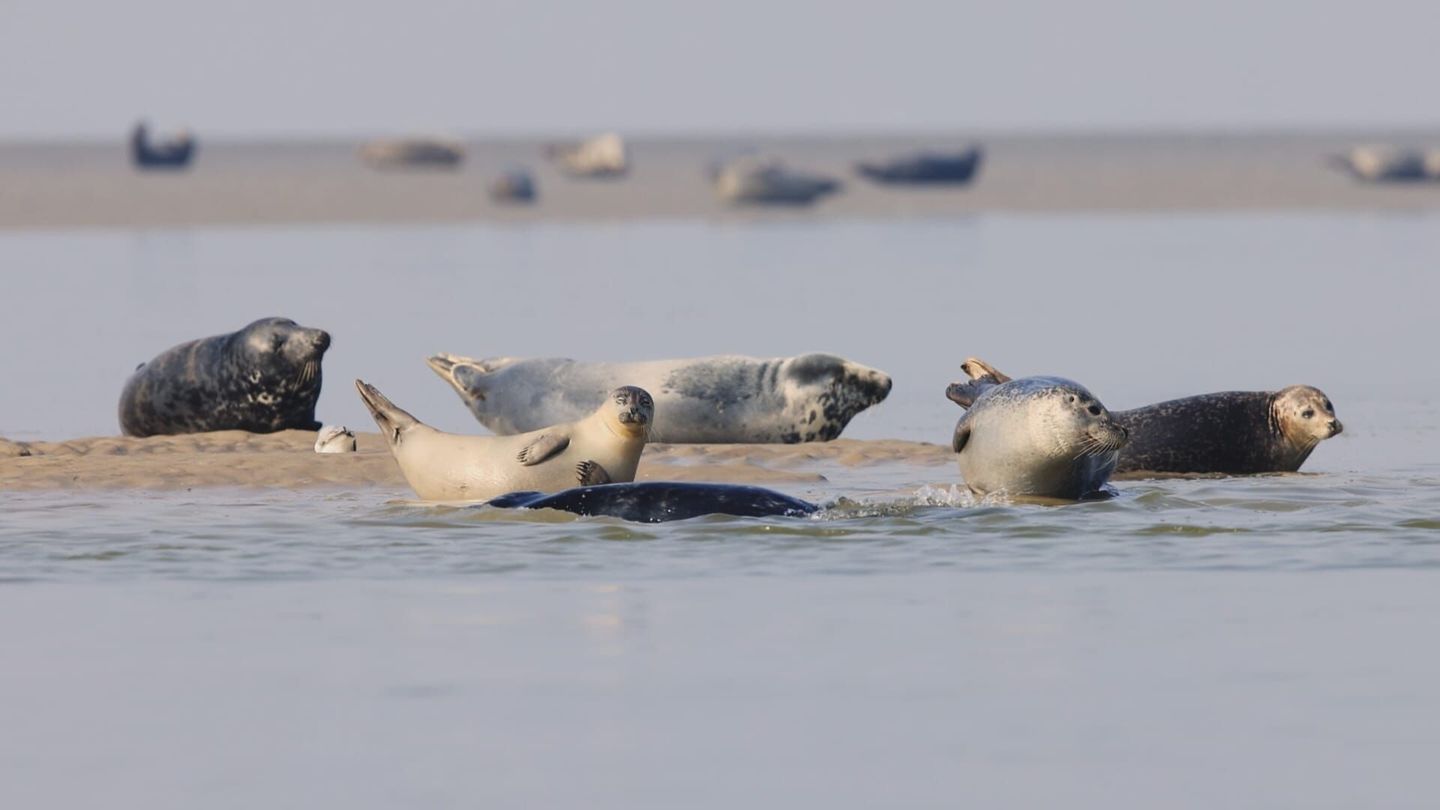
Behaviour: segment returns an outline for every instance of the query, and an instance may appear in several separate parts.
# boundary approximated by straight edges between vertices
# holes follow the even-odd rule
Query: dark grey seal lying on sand
[[[491,500],[486,505],[499,508],[553,509],[589,516],[611,516],[634,522],[655,523],[687,519],[704,515],[717,514],[746,517],[764,517],[768,516],[801,517],[811,515],[820,509],[817,505],[761,487],[705,483],[643,482],[614,484],[574,488],[551,494],[524,492],[511,493]]]
[[[1298,471],[1318,443],[1343,431],[1330,399],[1319,389],[1301,384],[1271,392],[1230,391],[1198,395],[1114,413],[1115,420],[1129,431],[1131,443],[1120,451],[1117,472],[1139,472],[1243,474]],[[972,357],[962,367],[970,377],[1004,381],[1010,378]]]
[[[961,476],[974,493],[1075,500],[1104,493],[1104,487],[1115,468],[1118,453],[1128,440],[1125,429],[1117,425],[1103,405],[1082,385],[1059,377],[1034,377],[1002,380],[982,375],[967,382],[951,384],[946,396],[967,410],[956,426],[951,447],[958,453]]]
[[[259,434],[289,429],[319,430],[314,413],[321,387],[321,360],[332,339],[324,330],[302,327],[286,318],[267,318],[253,322],[237,332],[196,340],[171,348],[137,369],[124,386],[118,407],[122,433],[129,436],[173,435],[222,430],[243,430]]]

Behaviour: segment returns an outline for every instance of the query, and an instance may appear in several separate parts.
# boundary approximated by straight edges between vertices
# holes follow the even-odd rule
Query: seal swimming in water
[[[1298,471],[1319,442],[1343,432],[1343,425],[1336,417],[1332,402],[1320,389],[1305,385],[1294,385],[1273,392],[1234,391],[1198,395],[1113,413],[1115,420],[1129,431],[1132,442],[1121,450],[1116,472],[1151,472],[1207,474],[1248,474]],[[983,362],[971,357],[962,367],[969,376],[1001,380],[1010,379]]]
[[[442,432],[423,424],[382,395],[375,387],[356,379],[357,388],[407,481],[420,498],[428,500],[481,500],[520,490],[558,491],[569,487],[633,481],[655,407],[649,393],[630,385],[610,391],[609,398],[584,419],[512,436],[466,436]]]
[[[686,519],[711,514],[751,517],[777,516],[796,517],[809,516],[820,509],[817,505],[772,490],[751,486],[681,482],[639,482],[574,488],[548,495],[537,492],[514,492],[491,500],[486,505],[499,508],[555,509],[588,516],[611,516],[634,522],[655,523]]]
[[[793,443],[835,439],[857,413],[884,400],[892,388],[891,378],[882,372],[826,353],[774,359],[726,356],[627,363],[584,363],[560,358],[534,359],[496,358],[479,360],[443,353],[428,359],[430,367],[453,387],[481,423],[500,435],[533,430],[550,423],[574,420],[593,410],[604,398],[606,391],[621,383],[634,384],[656,393],[657,417],[651,432],[651,441],[674,443]]]
[[[256,321],[235,332],[192,341],[172,348],[140,365],[124,386],[119,403],[119,419],[123,434],[138,437],[229,430],[269,433],[289,429],[317,430],[321,425],[313,416],[321,388],[321,360],[332,339],[324,330],[302,327],[289,319],[274,317]]]
[[[1125,429],[1116,424],[1104,407],[1086,388],[1072,381],[1056,377],[1033,377],[1002,381],[986,376],[950,385],[946,396],[968,410],[956,426],[951,446],[959,456],[959,469],[968,488],[979,494],[1078,499],[1101,492],[1116,464],[1118,452],[1128,439]]]

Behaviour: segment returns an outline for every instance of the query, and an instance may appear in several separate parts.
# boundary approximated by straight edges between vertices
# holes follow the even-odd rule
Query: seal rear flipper
[[[581,486],[589,486],[611,484],[613,480],[603,466],[592,460],[586,460],[577,464],[576,469],[577,477]]]
[[[459,393],[484,400],[488,381],[487,376],[515,362],[515,358],[476,359],[447,353],[439,353],[426,359],[429,367],[454,387]]]
[[[946,397],[961,407],[968,409],[980,395],[998,383],[988,378],[981,378],[963,382],[956,382],[949,385],[946,390]]]
[[[520,491],[505,494],[489,500],[484,504],[498,508],[525,508],[540,498],[544,497],[544,493],[537,491]]]
[[[401,432],[418,424],[418,420],[386,398],[377,388],[357,378],[356,386],[362,400],[388,442],[393,444],[399,437]]]
[[[560,433],[546,433],[521,449],[516,456],[523,466],[533,466],[541,463],[561,452],[569,445],[571,439],[568,435]]]
[[[1011,381],[1011,378],[978,358],[970,357],[961,365],[962,370],[973,380],[988,380],[998,384]]]

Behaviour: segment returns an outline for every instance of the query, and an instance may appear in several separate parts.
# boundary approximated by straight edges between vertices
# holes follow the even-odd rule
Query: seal
[[[885,373],[829,354],[809,354],[786,358],[760,359],[736,355],[626,363],[586,363],[560,358],[527,359],[513,358],[474,359],[443,353],[428,359],[430,367],[451,385],[482,424],[501,435],[534,430],[546,424],[576,420],[604,401],[605,392],[621,384],[635,384],[655,393],[657,417],[651,432],[651,441],[673,443],[792,443],[830,440],[838,437],[855,415],[887,398],[893,383]]]
[[[647,391],[631,386],[616,388],[605,402],[584,419],[512,436],[466,436],[442,432],[423,424],[382,395],[375,387],[356,379],[357,388],[408,483],[421,499],[453,501],[482,500],[519,490],[559,491],[570,487],[633,481],[654,413],[654,403]]]
[[[948,386],[947,397],[967,410],[955,428],[951,447],[959,454],[959,468],[966,485],[975,493],[1074,500],[1100,494],[1116,465],[1119,449],[1127,443],[1127,433],[1092,394],[1080,384],[1057,376],[999,380],[988,375]]]
[[[355,452],[357,448],[357,441],[354,433],[345,426],[330,425],[320,428],[314,447],[316,453],[325,454],[346,453]]]
[[[1120,453],[1116,472],[1130,473],[1249,474],[1298,471],[1319,443],[1344,431],[1329,397],[1320,389],[1306,385],[1294,385],[1275,391],[1234,391],[1211,393],[1177,399],[1114,413],[1115,420],[1129,431],[1131,441]],[[1009,379],[983,362],[972,358],[962,368],[971,376]]]
[[[548,495],[538,492],[511,493],[488,501],[487,506],[502,508],[553,509],[589,516],[608,516],[639,523],[659,523],[715,514],[745,517],[799,517],[811,515],[820,509],[815,504],[760,487],[706,483],[640,482],[574,488]]]
[[[317,430],[321,426],[313,416],[321,388],[321,360],[332,339],[324,330],[301,327],[289,319],[274,317],[255,321],[238,331],[181,344],[138,366],[123,388],[119,404],[119,419],[123,434],[137,437],[231,430],[268,433],[289,429]]]

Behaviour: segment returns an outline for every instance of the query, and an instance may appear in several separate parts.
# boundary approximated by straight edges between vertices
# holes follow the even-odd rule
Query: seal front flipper
[[[581,486],[588,486],[608,484],[614,483],[603,466],[592,460],[585,460],[576,465],[577,477]]]
[[[969,438],[971,431],[966,419],[962,418],[957,424],[952,440],[952,448],[955,453],[961,452]]]
[[[557,433],[548,433],[539,437],[533,442],[520,450],[516,457],[522,465],[531,466],[541,463],[566,449],[570,442],[570,438],[567,434]]]

